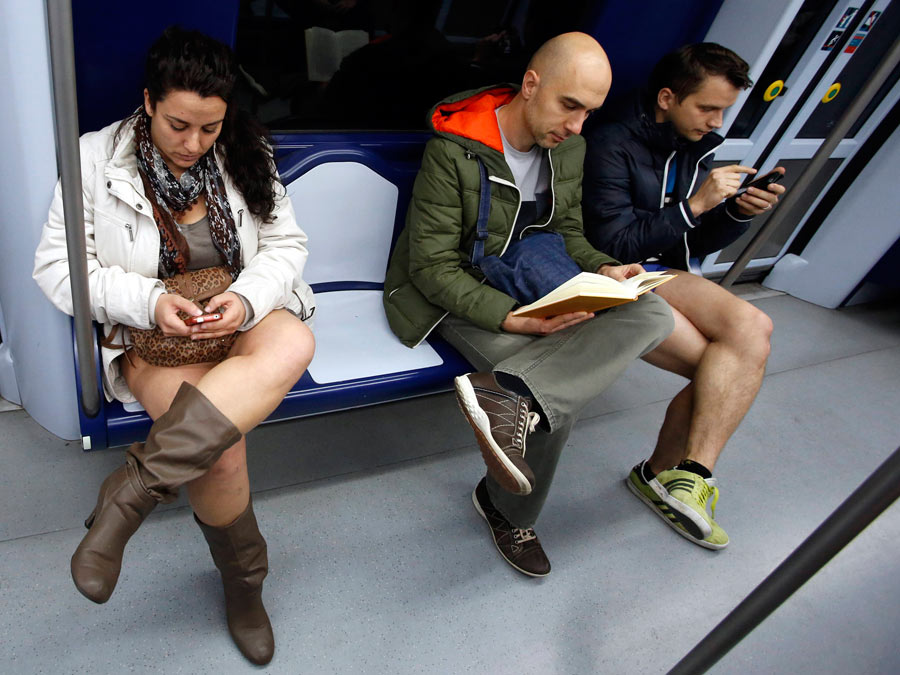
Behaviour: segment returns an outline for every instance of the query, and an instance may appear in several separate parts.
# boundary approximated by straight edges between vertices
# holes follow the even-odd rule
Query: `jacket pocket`
[[[105,266],[119,265],[129,271],[131,268],[131,253],[135,245],[136,218],[125,218],[95,209],[94,215],[93,230],[94,244],[98,260]]]

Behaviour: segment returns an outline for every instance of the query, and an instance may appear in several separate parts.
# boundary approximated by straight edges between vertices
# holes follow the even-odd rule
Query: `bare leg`
[[[249,502],[249,481],[246,463],[246,439],[242,439],[224,453],[204,476],[187,484],[189,501],[198,517],[205,523],[215,526],[227,525],[243,512]],[[195,386],[214,364],[199,364],[174,368],[152,366],[135,357],[135,367],[123,360],[123,371],[131,390],[154,421],[168,409],[182,382],[187,381]]]
[[[664,421],[659,433],[656,446],[649,462],[649,468],[655,474],[675,466],[685,458],[685,451],[693,413],[693,407],[694,387],[692,381],[678,393],[669,404]]]
[[[251,330],[244,333],[237,340],[228,359],[219,364],[198,364],[173,368],[154,367],[136,357],[134,367],[123,359],[123,372],[131,390],[154,420],[163,414],[168,408],[182,382],[186,381],[196,386],[245,434],[273,410],[304,371],[312,357],[313,343],[312,335],[303,323],[284,311],[272,313]],[[245,510],[249,501],[249,480],[246,461],[246,444],[244,438],[226,451],[206,474],[187,484],[189,499],[198,518],[207,525],[218,527],[230,524]],[[226,373],[217,375],[223,368]]]
[[[669,408],[649,467],[656,472],[669,468],[684,459],[696,460],[712,471],[720,453],[751,405],[760,387],[768,354],[772,323],[764,313],[708,280],[686,273],[679,273],[678,278],[659,288],[657,293],[669,302],[676,319],[674,333],[645,359],[650,363],[691,378],[691,383],[675,397]]]
[[[694,394],[695,388],[693,380],[696,368],[709,344],[705,336],[677,309],[672,308],[675,325],[673,332],[659,347],[643,357],[645,361],[663,369],[679,374],[691,380],[672,400],[667,408],[665,420],[660,430],[656,446],[649,462],[651,470],[656,473],[675,466],[685,458],[687,445],[694,412]]]
[[[314,350],[314,338],[308,327],[286,310],[276,310],[267,316],[253,328],[239,336],[227,359],[208,372],[196,386],[242,433],[246,433],[260,423],[273,411],[304,372],[312,359]]]
[[[246,510],[250,498],[249,479],[246,455],[246,441],[243,437],[239,442],[224,452],[217,462],[201,477],[187,484],[188,498],[194,512],[203,523],[215,527],[223,527],[230,524]]]

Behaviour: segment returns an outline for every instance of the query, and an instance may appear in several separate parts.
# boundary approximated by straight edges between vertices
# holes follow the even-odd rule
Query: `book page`
[[[567,294],[569,290],[576,286],[587,285],[595,289],[606,289],[614,293],[619,292],[621,283],[609,277],[591,272],[581,272],[556,288],[545,296],[541,300],[549,298],[558,294]]]
[[[306,45],[308,78],[309,82],[328,82],[339,68],[344,57],[369,43],[369,36],[366,31],[353,29],[344,30],[337,33],[327,28],[315,26],[304,30]]]
[[[645,272],[634,276],[621,283],[626,287],[633,292],[635,298],[644,293],[672,279],[675,275],[666,273],[665,271],[655,271],[651,272]]]
[[[642,294],[671,279],[675,276],[659,271],[640,274],[623,282],[595,273],[583,272],[564,283],[534,303],[519,308],[512,312],[513,316],[520,316],[544,318],[561,314],[580,311],[594,312],[637,299]]]
[[[606,276],[587,272],[582,272],[558,287],[537,301],[514,311],[513,316],[547,316],[574,311],[594,311],[584,307],[604,307],[635,299],[634,292],[619,282]],[[551,310],[553,314],[544,314]]]
[[[582,272],[536,301],[533,305],[548,304],[564,298],[582,295],[587,295],[607,297],[631,297],[634,291],[624,288],[620,282],[605,276],[587,272]]]
[[[336,35],[339,44],[341,60],[353,52],[369,43],[369,35],[365,30],[351,29],[339,31]]]
[[[313,82],[328,82],[339,67],[342,57],[335,33],[329,29],[320,27],[310,27],[304,31],[306,46],[308,81]]]

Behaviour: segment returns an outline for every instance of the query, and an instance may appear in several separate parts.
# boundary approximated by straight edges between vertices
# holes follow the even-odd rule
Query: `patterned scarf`
[[[205,195],[212,240],[215,247],[222,256],[234,281],[240,273],[241,248],[222,176],[211,149],[177,180],[151,140],[149,116],[142,109],[134,125],[138,168],[147,197],[152,205],[154,218],[160,233],[160,262],[168,277],[186,271],[190,256],[188,244],[178,229],[175,218],[180,217],[199,199],[201,193]]]

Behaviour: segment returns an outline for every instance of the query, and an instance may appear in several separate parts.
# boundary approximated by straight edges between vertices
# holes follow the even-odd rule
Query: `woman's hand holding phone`
[[[204,314],[193,302],[179,295],[171,293],[164,293],[159,298],[155,306],[154,317],[157,325],[165,336],[186,336],[190,334],[191,329],[182,318],[181,314],[186,314],[190,317],[195,317]]]
[[[245,311],[243,303],[237,294],[233,292],[225,292],[208,300],[204,308],[204,315],[219,314],[221,318],[217,320],[205,320],[194,325],[187,327],[192,339],[209,339],[221,337],[234,333],[243,323],[245,319]]]

